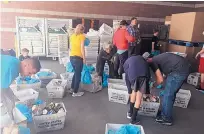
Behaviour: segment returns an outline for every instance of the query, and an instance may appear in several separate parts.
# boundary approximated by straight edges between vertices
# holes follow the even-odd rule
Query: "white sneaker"
[[[73,92],[72,97],[79,97],[84,95],[84,92],[76,92],[78,93],[74,93]]]

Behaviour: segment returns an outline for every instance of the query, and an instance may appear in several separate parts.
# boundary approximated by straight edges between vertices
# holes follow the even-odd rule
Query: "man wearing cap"
[[[127,28],[128,33],[136,39],[134,42],[129,42],[128,54],[128,58],[129,57],[133,55],[140,55],[141,43],[140,31],[139,30],[137,27],[137,19],[136,17],[132,17],[131,19],[131,23]]]
[[[134,42],[135,40],[135,38],[129,34],[127,30],[126,30],[128,23],[124,20],[123,19],[120,23],[120,27],[118,29],[114,34],[113,39],[113,43],[117,48],[117,53],[119,57],[119,63],[115,65],[117,66],[115,72],[117,74],[116,72],[120,72],[119,73],[119,78],[122,78],[122,73],[124,73],[123,65],[127,59],[128,57],[128,43],[130,42]],[[119,71],[118,70],[119,67]]]
[[[178,55],[171,53],[163,53],[148,59],[148,63],[149,62],[151,67],[154,72],[158,72],[160,70],[166,76],[167,76],[166,80],[165,84],[166,83],[164,90],[163,100],[162,104],[161,115],[158,115],[156,119],[156,123],[157,122],[164,125],[172,125],[172,116],[173,106],[176,96],[176,94],[182,85],[185,80],[188,76],[190,71],[190,65],[188,61],[184,58]],[[161,84],[163,81],[160,77],[158,84]]]

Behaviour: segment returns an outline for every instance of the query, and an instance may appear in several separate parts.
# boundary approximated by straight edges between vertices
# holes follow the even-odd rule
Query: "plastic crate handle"
[[[50,95],[48,96],[55,97],[55,94],[52,92],[47,93]]]

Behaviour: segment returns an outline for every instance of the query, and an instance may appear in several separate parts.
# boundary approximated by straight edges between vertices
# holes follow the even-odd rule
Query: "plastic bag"
[[[125,125],[121,127],[116,131],[110,130],[109,129],[108,134],[141,134],[141,129],[139,127],[132,125]]]
[[[104,88],[108,87],[108,78],[110,76],[104,73],[103,74],[103,78],[102,87]]]
[[[28,122],[32,122],[32,110],[25,105],[23,104],[18,104],[17,103],[16,108],[18,108],[21,113],[26,117]]]
[[[68,62],[66,66],[66,72],[74,72],[73,66],[72,66],[71,62]]]
[[[92,82],[92,78],[88,68],[85,64],[83,67],[83,70],[81,76],[81,80],[83,84],[91,84]]]
[[[16,83],[19,84],[31,84],[40,82],[40,80],[35,78],[31,78],[30,76],[22,77],[20,76],[16,78]]]
[[[38,78],[39,77],[46,76],[52,76],[54,74],[51,72],[45,71],[41,71],[37,73]]]
[[[87,37],[84,42],[84,46],[89,46],[90,42],[90,41]]]
[[[26,127],[20,126],[18,126],[19,132],[19,134],[31,134],[30,129]]]

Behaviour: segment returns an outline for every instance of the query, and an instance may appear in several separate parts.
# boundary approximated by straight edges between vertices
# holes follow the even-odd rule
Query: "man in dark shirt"
[[[153,71],[155,72],[159,70],[161,70],[161,72],[167,76],[166,83],[164,90],[163,102],[162,103],[161,115],[160,115],[156,118],[156,122],[160,123],[164,125],[172,125],[172,117],[173,105],[175,100],[176,94],[182,85],[184,81],[188,76],[190,71],[190,65],[188,61],[184,58],[178,55],[177,55],[170,53],[163,53],[148,59],[148,63],[149,62],[151,66]],[[162,81],[158,82],[161,83],[162,83]]]
[[[140,55],[136,56],[132,56],[128,58],[124,64],[125,78],[126,83],[130,97],[130,106],[129,110],[127,114],[127,118],[130,119],[131,117],[131,124],[136,124],[140,122],[138,121],[140,120],[136,119],[138,111],[139,110],[143,94],[149,93],[149,85],[150,73],[149,66],[145,59],[141,56]]]
[[[110,43],[104,43],[103,46],[103,48],[101,49],[97,58],[96,69],[96,73],[97,71],[98,75],[102,77],[103,76],[104,68],[106,61],[107,61],[109,68],[109,77],[112,78],[114,77],[114,62],[112,61],[113,59],[114,54],[117,52],[117,48]]]
[[[158,30],[154,30],[154,34],[152,38],[152,46],[150,47],[152,47],[151,51],[154,56],[158,55],[160,52],[160,47],[158,43],[159,42],[158,35],[159,31]]]

